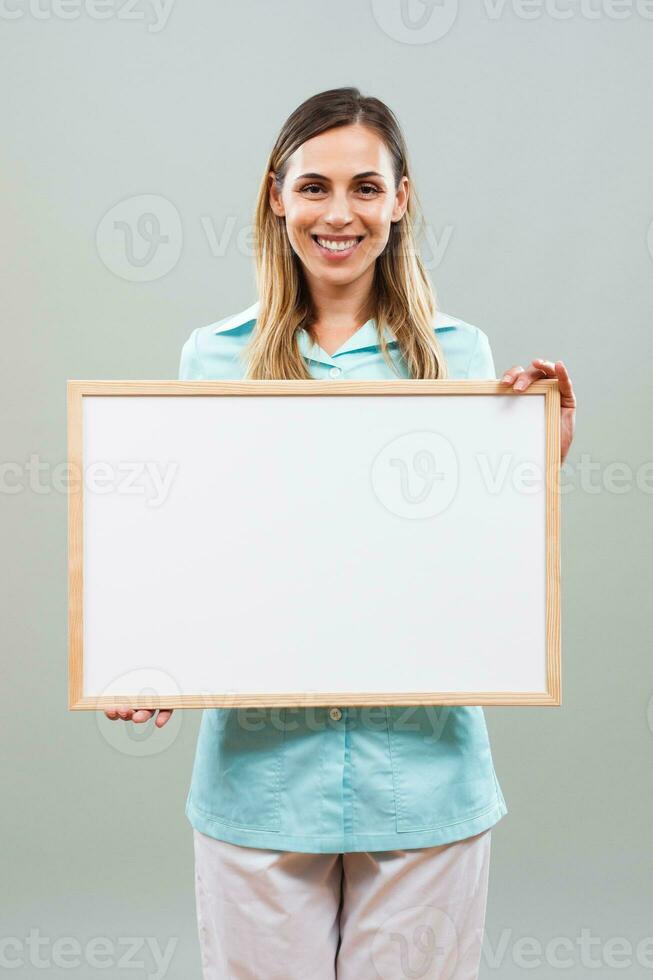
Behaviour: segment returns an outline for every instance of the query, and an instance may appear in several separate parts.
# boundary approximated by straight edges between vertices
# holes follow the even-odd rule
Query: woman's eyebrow
[[[298,180],[308,178],[315,179],[328,180],[330,179],[325,176],[315,172],[309,172],[300,175],[295,179]],[[375,171],[371,170],[354,175],[353,180],[375,176],[383,178],[383,175]]]

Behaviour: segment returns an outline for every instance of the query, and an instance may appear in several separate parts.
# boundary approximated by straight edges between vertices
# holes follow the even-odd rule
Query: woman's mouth
[[[364,236],[339,236],[333,237],[325,236],[321,236],[313,234],[311,236],[321,254],[325,257],[331,260],[341,260],[346,258],[352,254],[356,249]]]

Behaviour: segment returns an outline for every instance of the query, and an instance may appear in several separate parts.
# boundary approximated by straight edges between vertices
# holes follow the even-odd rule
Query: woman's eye
[[[372,197],[380,193],[379,189],[375,185],[369,184],[364,184],[359,186],[358,190],[362,192],[364,196]],[[318,184],[310,184],[308,185],[304,185],[301,189],[303,193],[308,192],[309,196],[314,196],[319,193],[324,193],[324,188]]]

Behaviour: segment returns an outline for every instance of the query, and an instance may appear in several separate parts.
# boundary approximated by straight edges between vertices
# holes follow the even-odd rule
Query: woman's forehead
[[[305,173],[318,174],[333,179],[374,171],[384,175],[392,172],[390,155],[385,144],[379,135],[367,127],[356,125],[331,128],[306,141],[296,149],[289,159],[288,175],[294,179]]]

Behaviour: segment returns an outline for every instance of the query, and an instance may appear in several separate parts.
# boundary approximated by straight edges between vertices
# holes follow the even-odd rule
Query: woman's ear
[[[403,216],[407,207],[410,190],[408,178],[404,175],[401,180],[396,192],[395,201],[391,218],[393,222],[399,221]]]
[[[276,174],[272,170],[269,175],[269,202],[272,209],[275,214],[280,217],[285,216],[285,209],[275,180]]]

